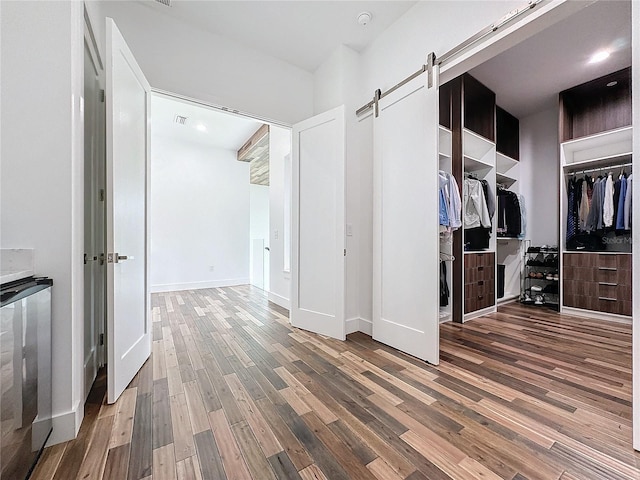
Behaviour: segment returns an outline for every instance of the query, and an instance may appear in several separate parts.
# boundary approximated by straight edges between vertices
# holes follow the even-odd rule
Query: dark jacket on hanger
[[[511,191],[502,188],[497,191],[498,199],[498,231],[500,236],[516,237],[521,234],[522,228],[521,229],[522,219],[520,204],[517,194]]]

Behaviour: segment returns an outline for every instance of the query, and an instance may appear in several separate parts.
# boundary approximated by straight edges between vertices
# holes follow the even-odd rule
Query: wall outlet
[[[212,264],[210,267],[209,265],[209,271],[212,272],[216,269],[215,268]]]
[[[348,223],[346,225],[346,235],[348,236],[352,236],[353,234],[353,228],[352,224]]]
[[[276,230],[274,230],[274,239],[278,239],[279,237],[279,232],[276,228]]]

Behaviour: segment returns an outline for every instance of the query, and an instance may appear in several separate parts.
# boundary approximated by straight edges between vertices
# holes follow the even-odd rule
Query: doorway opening
[[[285,211],[286,187],[291,182],[285,178],[285,159],[291,152],[291,129],[155,92],[152,96],[150,199],[150,293],[250,284],[269,293],[273,286],[282,289],[285,267],[289,255],[285,242],[290,222],[290,213]],[[288,298],[288,289],[279,294]]]

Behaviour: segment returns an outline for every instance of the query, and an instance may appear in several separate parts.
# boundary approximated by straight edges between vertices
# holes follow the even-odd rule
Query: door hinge
[[[100,265],[104,265],[105,261],[105,257],[104,253],[101,253],[99,257],[99,263]]]
[[[102,346],[104,345],[104,335],[102,332],[99,336],[99,345]]]
[[[105,94],[105,90],[101,89],[100,92],[100,99],[101,103],[104,103],[106,98]]]
[[[84,263],[86,266],[87,262],[87,257],[88,257],[86,253],[84,253]]]
[[[346,256],[347,252],[346,248],[345,250],[344,248],[343,255]]]
[[[100,189],[99,192],[99,201],[103,202],[105,199],[105,191],[104,189]]]

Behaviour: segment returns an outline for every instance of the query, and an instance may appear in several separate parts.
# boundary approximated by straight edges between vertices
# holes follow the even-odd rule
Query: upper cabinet
[[[560,142],[571,140],[631,125],[632,121],[631,98],[631,67],[624,69],[585,83],[564,91],[560,93],[560,117],[559,121],[560,133]]]
[[[485,138],[491,142],[495,143],[495,118],[496,94],[469,74],[462,75],[463,101],[463,110],[464,128],[473,132]]]
[[[505,110],[496,105],[496,148],[498,153],[515,160],[519,161],[519,143],[519,120]]]

